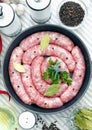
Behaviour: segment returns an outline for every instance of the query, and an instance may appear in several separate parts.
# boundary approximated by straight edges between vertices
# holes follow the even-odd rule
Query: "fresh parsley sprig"
[[[47,68],[46,72],[43,73],[42,76],[43,79],[46,79],[50,78],[52,80],[52,84],[56,84],[59,83],[60,79],[60,63],[57,59],[54,63],[53,61],[50,57],[49,62],[50,66]]]
[[[61,73],[62,82],[64,83],[68,83],[66,84],[71,85],[72,81],[72,77],[71,79],[68,75],[68,73],[69,72],[65,71]]]
[[[68,83],[66,84],[71,85],[72,81],[72,78],[70,78],[67,71],[61,72],[60,66],[60,62],[57,60],[54,62],[50,57],[49,61],[49,65],[51,65],[47,68],[46,73],[45,71],[42,75],[42,78],[46,80],[49,78],[51,79],[53,85],[54,84],[58,84],[60,80],[61,78],[63,83]]]

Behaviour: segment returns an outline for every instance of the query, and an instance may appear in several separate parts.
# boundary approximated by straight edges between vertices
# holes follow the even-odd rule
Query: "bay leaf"
[[[58,92],[60,88],[60,84],[53,84],[49,86],[46,91],[44,95],[45,96],[53,96]]]
[[[44,50],[49,46],[50,38],[48,34],[45,34],[41,39],[40,45],[42,52]]]
[[[25,70],[24,66],[19,63],[15,62],[13,64],[15,70],[17,70],[19,72],[25,72]]]

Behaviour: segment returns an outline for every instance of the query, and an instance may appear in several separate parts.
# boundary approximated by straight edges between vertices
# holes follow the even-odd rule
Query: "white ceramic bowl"
[[[59,5],[57,12],[58,14],[57,13],[58,19],[59,25],[60,25],[65,28],[68,29],[72,30],[77,29],[83,25],[84,24],[87,17],[87,15],[88,13],[86,4],[81,0],[62,0],[60,4]],[[82,21],[76,26],[69,26],[64,24],[60,19],[59,13],[60,11],[61,6],[65,3],[67,2],[73,2],[77,3],[81,6],[84,11],[84,13],[85,13]]]

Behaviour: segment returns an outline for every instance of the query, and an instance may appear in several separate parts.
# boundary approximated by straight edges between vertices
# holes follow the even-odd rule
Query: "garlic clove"
[[[20,16],[24,14],[25,12],[25,6],[23,4],[19,4],[18,3],[16,12],[18,16]]]

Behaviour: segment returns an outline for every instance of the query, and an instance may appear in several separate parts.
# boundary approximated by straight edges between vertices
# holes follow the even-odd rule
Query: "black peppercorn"
[[[59,16],[62,23],[68,26],[76,26],[80,24],[83,20],[85,13],[85,11],[83,9],[80,4],[70,1],[65,3],[60,7],[59,14]]]
[[[48,125],[47,127],[45,123],[42,128],[42,130],[49,130]]]
[[[47,123],[41,118],[43,117],[40,117],[37,113],[37,121],[35,125],[36,129],[37,128],[39,127],[39,123],[42,124],[42,129],[40,130],[60,130],[57,126],[56,124],[58,122],[56,121],[53,122],[55,123],[51,122],[51,123],[48,127]]]

